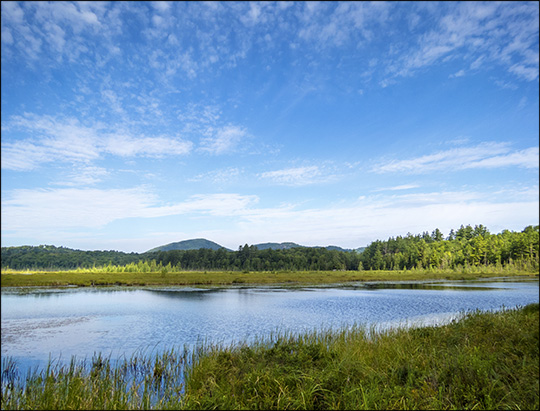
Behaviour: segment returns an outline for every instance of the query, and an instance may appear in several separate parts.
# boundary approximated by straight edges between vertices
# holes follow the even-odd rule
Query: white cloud
[[[215,184],[222,184],[229,183],[237,179],[243,172],[243,168],[233,167],[228,167],[230,168],[216,170],[203,173],[197,175],[188,180],[194,182],[205,181],[209,181]]]
[[[464,164],[463,168],[492,168],[513,166],[517,166],[527,168],[539,168],[539,147],[532,147],[527,149],[502,155],[481,159],[477,161],[474,161],[468,164]]]
[[[21,189],[8,192],[3,199],[1,218],[3,238],[40,235],[46,241],[47,235],[62,243],[64,239],[90,232],[96,231],[117,220],[142,218],[147,219],[171,216],[182,216],[187,219],[202,217],[217,227],[210,232],[190,231],[189,236],[204,236],[212,234],[209,238],[231,248],[239,244],[269,241],[292,241],[306,245],[324,245],[333,244],[353,248],[366,245],[373,240],[440,228],[444,233],[463,224],[484,224],[493,232],[504,229],[519,230],[530,224],[538,224],[539,195],[537,186],[516,190],[512,189],[495,192],[456,191],[364,196],[357,200],[324,205],[313,208],[302,208],[298,205],[288,204],[272,207],[259,206],[259,196],[230,193],[194,195],[179,203],[167,205],[162,204],[157,196],[143,187],[128,189],[77,189],[73,188],[25,190]],[[155,219],[152,231],[178,230]],[[139,232],[140,237],[146,237],[146,232]],[[156,244],[147,244],[145,250]]]
[[[2,232],[14,232],[27,235],[33,232],[50,232],[100,228],[114,221],[129,218],[151,218],[187,214],[204,214],[212,216],[239,216],[252,205],[258,203],[258,197],[253,195],[221,194],[193,195],[184,202],[171,205],[160,205],[156,196],[144,188],[140,187],[129,189],[92,189],[88,188],[30,189],[13,189],[2,201]]]
[[[523,150],[511,152],[507,143],[483,143],[473,147],[462,147],[439,152],[407,160],[394,160],[381,163],[372,168],[371,172],[382,173],[392,172],[425,173],[440,170],[450,171],[477,168],[490,168],[516,166],[527,168],[538,168],[538,147],[533,147]]]
[[[151,206],[154,200],[153,196],[141,189],[112,189],[106,190],[92,189],[62,188],[60,189],[39,189],[35,190],[25,189],[17,189],[12,191],[7,199],[3,199],[2,211],[2,231],[12,231],[26,233],[31,233],[34,226],[36,232],[56,230],[60,231],[76,229],[101,227],[117,219],[141,216],[147,208]]]
[[[389,79],[414,75],[420,70],[433,65],[456,59],[464,60],[469,63],[471,69],[477,69],[488,64],[504,66],[509,72],[526,81],[535,81],[538,77],[538,4],[522,3],[517,7],[513,3],[503,2],[460,2],[443,4],[434,8],[424,8],[424,20],[429,21],[432,28],[420,36],[408,47],[403,48],[404,52],[387,61],[387,77],[382,84],[387,84]],[[461,70],[450,77],[457,77],[463,74]]]
[[[134,137],[129,135],[119,134],[112,134],[107,137],[103,145],[103,151],[119,156],[124,157],[146,156],[151,157],[180,156],[187,155],[191,151],[193,144],[189,141],[185,141],[178,138],[168,136],[154,137]]]
[[[206,131],[207,137],[201,138],[201,150],[215,155],[226,154],[235,151],[238,147],[240,143],[248,135],[246,129],[238,126],[230,125],[218,128],[211,127]]]
[[[353,248],[366,245],[377,239],[385,239],[391,236],[404,235],[408,232],[417,233],[438,228],[445,232],[457,228],[462,224],[484,224],[493,231],[503,229],[520,230],[530,224],[538,224],[538,187],[531,191],[504,193],[497,197],[485,193],[469,192],[432,192],[419,195],[366,196],[355,202],[322,208],[302,209],[290,206],[268,209],[252,209],[239,222],[238,227],[228,233],[229,242],[233,236],[239,245],[248,241],[252,243],[268,241],[292,241],[307,245],[324,245],[333,244]]]
[[[90,162],[99,158],[106,153],[124,157],[144,156],[157,157],[184,155],[188,154],[192,148],[192,143],[173,136],[135,136],[113,130],[106,130],[102,124],[96,124],[90,127],[80,124],[78,120],[70,118],[57,118],[49,116],[26,115],[12,117],[2,131],[2,168],[13,170],[32,170],[45,163],[56,162]],[[25,134],[31,137],[12,139],[11,134],[22,129]]]
[[[169,2],[165,1],[153,1],[152,4],[153,7],[160,12],[165,13],[169,11],[171,6]]]
[[[389,191],[394,191],[407,190],[417,188],[419,188],[419,185],[413,184],[404,184],[402,185],[401,185],[373,190],[374,192]]]
[[[290,168],[272,171],[264,172],[260,174],[260,178],[271,180],[274,184],[294,186],[299,186],[312,184],[321,180],[321,171],[318,166],[306,166],[302,167]]]
[[[300,28],[297,34],[301,39],[308,43],[324,47],[335,46],[341,46],[350,41],[361,42],[372,39],[373,35],[372,31],[375,26],[384,24],[388,18],[391,5],[383,2],[340,2],[335,4],[323,2],[318,3],[308,2],[303,3],[304,9],[299,18]]]
[[[465,75],[465,71],[462,69],[460,70],[459,71],[455,73],[450,75],[449,78],[454,78],[461,77]]]
[[[84,186],[93,185],[102,181],[106,177],[110,175],[109,171],[102,167],[90,166],[84,166],[79,167],[74,167],[74,169],[69,175],[67,180],[61,181],[54,183],[54,185],[69,186]]]
[[[522,64],[513,64],[509,69],[510,72],[512,72],[528,81],[533,81],[539,78],[539,69],[537,64],[536,67],[532,66],[528,67]]]
[[[1,32],[1,39],[2,43],[9,45],[13,44],[13,37],[9,28],[2,27]]]

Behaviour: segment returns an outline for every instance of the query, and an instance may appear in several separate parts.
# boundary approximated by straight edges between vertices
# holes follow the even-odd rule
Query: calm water
[[[102,352],[114,359],[140,351],[147,352],[166,348],[190,346],[202,341],[228,344],[234,341],[251,341],[255,336],[264,337],[278,330],[296,332],[309,330],[347,327],[356,324],[380,327],[423,324],[428,325],[444,323],[466,311],[510,308],[539,301],[539,284],[537,280],[520,282],[484,281],[475,282],[387,283],[355,284],[344,287],[311,287],[290,289],[271,287],[204,289],[185,288],[37,289],[27,292],[3,290],[1,297],[1,334],[2,358],[10,356],[18,362],[21,372],[45,364],[50,357],[68,362],[74,354],[78,359],[91,358],[95,352]]]

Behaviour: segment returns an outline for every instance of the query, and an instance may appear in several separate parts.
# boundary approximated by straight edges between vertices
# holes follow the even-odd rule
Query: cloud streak
[[[380,163],[372,167],[371,171],[377,173],[399,173],[404,172],[414,174],[426,173],[436,171],[451,171],[471,169],[511,167],[509,166],[533,169],[539,167],[539,147],[534,147],[517,151],[510,151],[509,145],[505,143],[483,143],[473,147],[462,147],[439,152],[407,160],[393,160]]]

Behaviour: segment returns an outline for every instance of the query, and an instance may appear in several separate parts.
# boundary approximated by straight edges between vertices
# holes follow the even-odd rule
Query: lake
[[[256,337],[266,337],[277,331],[297,332],[343,328],[361,324],[377,328],[401,326],[442,324],[458,317],[460,313],[476,310],[498,310],[539,302],[539,279],[518,281],[514,278],[505,280],[460,281],[349,283],[345,285],[288,288],[273,286],[230,287],[225,288],[141,287],[35,289],[1,289],[1,334],[2,358],[11,357],[17,362],[22,376],[29,368],[43,367],[50,357],[68,363],[73,355],[78,359],[91,358],[94,353],[99,352],[114,359],[140,352],[146,353],[174,347],[192,347],[199,342],[224,343],[251,341]]]

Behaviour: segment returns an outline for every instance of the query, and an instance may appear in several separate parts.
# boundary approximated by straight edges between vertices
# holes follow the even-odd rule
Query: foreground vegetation
[[[139,356],[121,360],[115,365],[98,355],[88,364],[72,362],[69,367],[51,366],[41,373],[35,372],[24,381],[17,379],[13,364],[8,360],[2,363],[2,409],[344,409],[539,409],[539,304],[532,304],[525,307],[494,312],[471,312],[445,326],[378,331],[361,327],[338,331],[327,330],[298,335],[281,333],[251,344],[236,344],[231,346],[203,345],[191,353],[170,351],[161,355]]]
[[[46,272],[42,271],[25,271],[6,269],[1,272],[1,287],[18,287],[41,286],[51,287],[74,286],[86,287],[93,286],[223,286],[270,284],[295,286],[299,285],[333,284],[357,281],[403,281],[426,280],[472,280],[480,278],[499,277],[539,277],[538,271],[520,270],[513,266],[495,268],[489,267],[473,267],[441,270],[429,269],[397,271],[306,271],[284,272],[225,272],[219,271],[197,272],[168,272],[164,271],[156,272],[108,272],[97,269]]]

